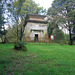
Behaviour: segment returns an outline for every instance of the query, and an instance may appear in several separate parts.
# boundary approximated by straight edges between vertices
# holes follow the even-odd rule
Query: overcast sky
[[[54,0],[34,0],[35,2],[40,4],[40,6],[42,6],[47,9],[50,7],[51,7],[51,5],[53,1]]]

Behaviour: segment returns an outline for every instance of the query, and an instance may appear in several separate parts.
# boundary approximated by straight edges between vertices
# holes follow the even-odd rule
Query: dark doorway
[[[35,34],[35,38],[34,41],[37,42],[38,42],[38,34]]]

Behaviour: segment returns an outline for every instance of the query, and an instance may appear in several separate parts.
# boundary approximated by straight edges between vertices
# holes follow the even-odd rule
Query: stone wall
[[[36,23],[32,23],[28,22],[25,28],[23,39],[23,41],[30,42],[34,42],[35,36],[37,33],[38,37],[38,42],[49,42],[49,39],[47,33],[47,24]]]

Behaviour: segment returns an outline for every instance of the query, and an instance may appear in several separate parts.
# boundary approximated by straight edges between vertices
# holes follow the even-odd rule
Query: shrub
[[[59,29],[55,28],[52,33],[55,37],[55,42],[62,43],[64,43],[65,37],[63,31]]]
[[[18,50],[27,51],[27,49],[25,45],[26,43],[22,41],[17,41],[19,42],[15,43],[14,49]]]
[[[69,44],[69,34],[65,34],[65,37],[64,44]]]

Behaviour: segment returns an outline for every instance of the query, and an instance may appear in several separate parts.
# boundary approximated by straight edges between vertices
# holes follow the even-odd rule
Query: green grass
[[[44,44],[37,45],[33,44],[28,44],[26,45],[28,50],[27,52],[19,51],[17,51],[13,49],[14,45],[12,44],[0,44],[0,75],[75,75],[75,47],[74,45],[72,46],[67,45],[49,44],[48,45]]]

